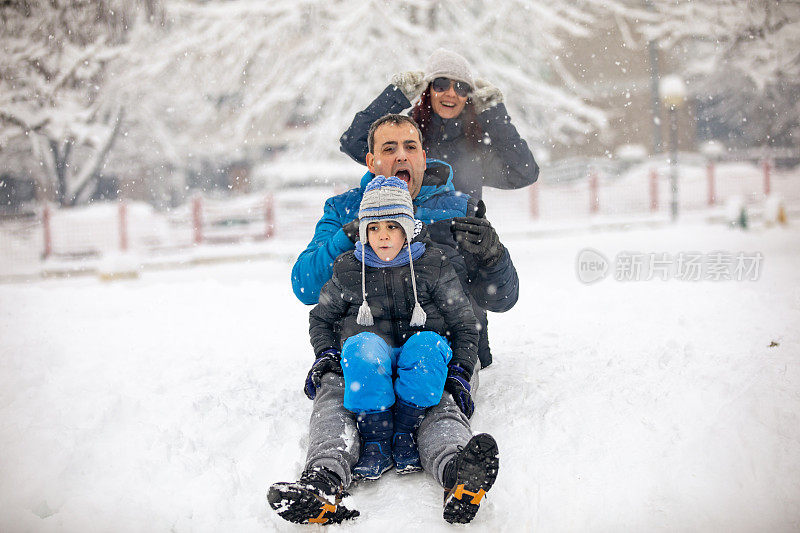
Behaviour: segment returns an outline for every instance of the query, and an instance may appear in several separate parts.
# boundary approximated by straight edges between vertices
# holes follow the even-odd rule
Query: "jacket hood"
[[[418,205],[433,196],[450,191],[454,191],[452,167],[443,161],[428,158],[426,161],[426,170],[423,179],[423,184],[418,195],[413,200],[413,205]],[[360,188],[362,195],[367,185],[376,175],[369,171],[363,175],[360,184]]]

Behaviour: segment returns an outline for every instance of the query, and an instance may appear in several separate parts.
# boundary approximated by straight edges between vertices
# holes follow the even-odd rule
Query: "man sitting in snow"
[[[366,186],[376,175],[395,176],[406,182],[415,210],[415,217],[427,224],[432,241],[443,250],[454,267],[483,327],[480,326],[479,361],[485,367],[491,362],[485,326],[485,311],[504,312],[514,306],[518,296],[518,277],[508,252],[483,214],[485,208],[468,196],[454,191],[450,166],[438,160],[426,160],[418,127],[412,119],[403,115],[385,115],[370,127],[367,163],[369,170],[362,179],[361,186],[327,200],[323,216],[317,224],[313,239],[294,265],[292,279],[294,292],[303,303],[316,305],[322,286],[331,278],[333,261],[341,254],[353,250],[358,237],[358,211]],[[344,383],[338,355],[329,353],[314,362],[306,382],[306,393],[314,402],[310,426],[310,440],[305,469],[297,483],[275,483],[269,490],[269,504],[289,521],[301,523],[335,523],[359,515],[339,503],[353,479],[352,469],[359,458],[361,445],[357,435],[355,416],[343,407]],[[429,409],[415,436],[422,465],[445,489],[445,518],[452,522],[470,522],[478,509],[486,480],[495,476],[498,464],[496,443],[486,435],[472,436],[469,421],[474,409],[471,393],[477,384],[477,372],[472,368],[454,366],[449,369],[441,402]]]

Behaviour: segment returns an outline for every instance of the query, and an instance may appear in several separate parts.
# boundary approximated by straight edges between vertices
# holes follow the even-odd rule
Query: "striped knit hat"
[[[410,244],[415,235],[415,222],[413,204],[406,182],[396,177],[375,176],[366,186],[359,209],[359,236],[363,247],[368,245],[367,227],[371,222],[388,221],[395,221],[403,228],[406,238],[415,304],[410,323],[411,327],[420,327],[425,325],[426,315],[418,301],[413,263]],[[362,291],[363,301],[358,314],[357,323],[366,326],[372,326],[374,322],[366,297],[365,274],[365,261],[362,261]]]
[[[361,201],[358,215],[359,221],[359,234],[362,244],[367,244],[367,225],[372,222],[391,220],[399,223],[404,230],[408,241],[412,240],[414,233],[414,207],[406,183],[397,177],[376,176],[367,185]]]

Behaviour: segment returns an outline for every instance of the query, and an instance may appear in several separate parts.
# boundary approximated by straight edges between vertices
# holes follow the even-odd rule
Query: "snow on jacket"
[[[334,262],[332,278],[322,287],[318,303],[310,313],[310,331],[311,343],[316,354],[330,348],[341,349],[341,344],[348,338],[361,332],[371,332],[377,334],[393,347],[402,347],[410,336],[421,331],[434,331],[449,340],[453,351],[452,363],[457,363],[472,373],[477,358],[478,328],[472,306],[453,267],[444,253],[427,238],[427,231],[423,230],[413,241],[427,242],[425,251],[414,263],[418,301],[426,313],[425,326],[412,328],[410,321],[415,302],[409,265],[377,268],[366,265],[365,270],[365,283],[368,301],[374,320],[374,326],[363,326],[356,322],[362,299],[361,263],[352,251],[340,255]]]
[[[464,135],[462,118],[444,119],[433,113],[431,123],[424,135],[423,146],[428,156],[448,163],[453,167],[455,189],[478,199],[482,198],[482,186],[504,189],[517,189],[534,183],[538,179],[539,168],[525,140],[521,138],[511,121],[504,104],[500,103],[486,110],[477,116],[478,124],[485,133],[484,142],[477,142],[469,139]],[[399,89],[390,84],[367,108],[356,114],[350,127],[340,138],[340,149],[358,163],[365,164],[368,132],[370,126],[375,120],[388,113],[399,113],[412,105]]]
[[[483,367],[491,364],[491,354],[488,342],[486,311],[505,312],[515,305],[519,292],[519,278],[508,251],[504,250],[502,258],[492,267],[481,267],[458,251],[449,227],[451,218],[458,217],[474,212],[476,201],[468,196],[455,191],[452,184],[452,171],[449,165],[440,161],[429,159],[420,193],[413,200],[416,218],[426,224],[431,239],[445,254],[453,266],[473,305],[474,311],[480,325],[479,356]],[[375,175],[368,171],[362,178],[360,186],[328,199],[325,204],[323,214],[316,226],[313,238],[294,264],[291,277],[293,292],[303,304],[312,305],[317,303],[322,286],[331,279],[334,260],[341,254],[354,248],[354,244],[345,234],[342,227],[356,218],[365,187]]]

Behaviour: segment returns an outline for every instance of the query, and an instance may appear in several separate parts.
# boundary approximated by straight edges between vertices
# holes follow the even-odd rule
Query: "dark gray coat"
[[[351,251],[343,253],[334,261],[332,278],[322,288],[318,303],[310,313],[310,337],[315,354],[329,348],[341,348],[341,342],[361,332],[371,332],[377,334],[393,347],[401,347],[412,334],[421,331],[433,331],[448,339],[453,350],[452,362],[472,372],[477,359],[479,334],[472,306],[453,267],[444,253],[422,234],[414,240],[425,239],[426,252],[414,262],[418,299],[427,316],[424,327],[413,327],[409,324],[414,306],[410,269],[408,265],[389,268],[366,267],[367,300],[374,319],[374,326],[361,326],[356,320],[362,300],[361,271],[362,264]]]
[[[452,119],[443,119],[434,113],[423,140],[423,145],[428,158],[440,159],[453,167],[453,181],[455,189],[481,200],[483,185],[503,189],[517,189],[534,183],[538,179],[539,168],[525,140],[521,138],[511,121],[504,104],[501,103],[486,110],[477,116],[478,124],[485,134],[483,141],[470,140],[464,135],[463,122],[459,117]],[[340,138],[340,150],[361,164],[365,164],[368,132],[370,126],[375,120],[388,113],[399,113],[412,105],[399,89],[390,84],[368,107],[356,114],[349,128]]]

